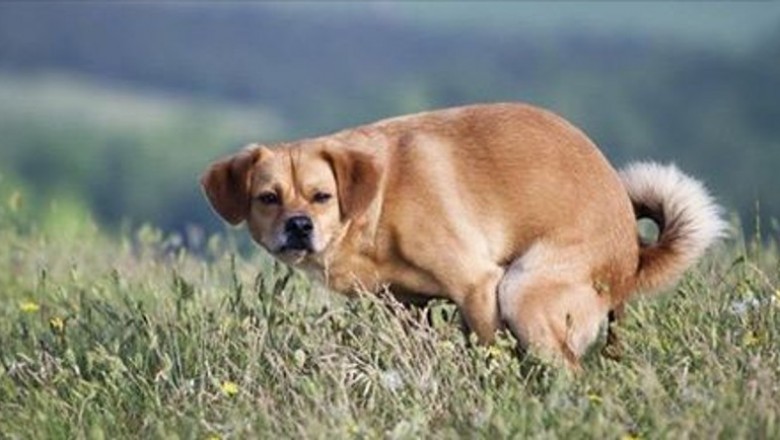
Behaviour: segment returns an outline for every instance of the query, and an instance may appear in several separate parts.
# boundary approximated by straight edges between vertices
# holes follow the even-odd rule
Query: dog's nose
[[[285,226],[285,230],[288,234],[299,237],[306,237],[310,236],[313,230],[313,224],[310,218],[306,216],[301,215],[292,217],[287,220]]]

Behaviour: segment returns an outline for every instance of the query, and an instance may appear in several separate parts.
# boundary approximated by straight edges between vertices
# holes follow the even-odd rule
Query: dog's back
[[[462,254],[467,263],[455,267],[482,266],[477,260],[487,260],[506,268],[498,286],[500,316],[520,340],[554,357],[562,357],[574,364],[597,335],[599,326],[609,311],[620,308],[637,289],[654,290],[671,282],[695,261],[724,228],[714,204],[700,185],[690,178],[667,167],[653,165],[655,173],[630,169],[621,177],[584,133],[554,114],[526,105],[494,104],[458,108],[379,122],[376,127],[390,137],[394,175],[388,186],[403,194],[415,194],[385,204],[385,220],[391,229],[416,230],[431,246],[424,246],[416,239],[405,252],[416,259],[441,258],[425,254],[447,248]],[[647,216],[657,221],[661,232],[657,243],[641,247],[636,224],[638,216]]]

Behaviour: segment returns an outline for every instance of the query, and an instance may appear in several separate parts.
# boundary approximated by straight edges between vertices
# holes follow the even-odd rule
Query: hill
[[[186,97],[192,108],[208,109],[213,101],[266,109],[284,128],[272,134],[259,129],[259,140],[310,136],[388,116],[430,108],[484,101],[529,101],[557,111],[584,128],[617,165],[636,159],[671,160],[708,182],[728,208],[740,212],[751,224],[757,201],[768,218],[780,214],[780,196],[775,190],[774,165],[780,162],[780,104],[780,31],[740,51],[629,32],[614,35],[575,29],[568,33],[543,35],[448,26],[428,28],[369,13],[332,14],[300,13],[295,10],[242,4],[216,5],[57,3],[36,4],[0,3],[0,69],[9,77],[33,77],[53,71],[104,87]],[[22,125],[7,123],[0,134],[7,139],[0,154],[5,172],[29,183],[48,182],[45,172],[19,163],[37,141],[37,155],[57,150],[39,137],[66,139],[42,118],[34,130],[21,133]],[[139,208],[130,196],[112,206],[96,202],[113,198],[100,194],[106,186],[87,188],[89,203],[102,219],[114,222],[124,217],[142,221],[150,219],[150,210]],[[193,142],[193,154],[205,164],[214,154],[238,148],[243,137],[209,137],[209,126],[195,121],[201,141]],[[194,190],[186,197],[174,195],[164,203],[187,200],[182,209],[152,216],[152,220],[173,228],[205,220],[187,208],[195,201]],[[192,141],[179,125],[164,142],[142,139],[137,129],[128,139],[129,144],[150,143],[148,148],[163,149]],[[79,179],[91,182],[100,168],[114,168],[112,153],[74,167]],[[192,176],[178,171],[173,161],[163,169],[149,164],[148,174],[170,173],[179,188],[192,183]],[[33,123],[49,104],[40,103],[34,112],[19,110],[15,118]],[[113,175],[127,183],[140,178],[120,166]],[[83,134],[96,130],[85,124],[75,130]],[[10,102],[4,114],[12,114],[18,106]],[[134,161],[133,154],[120,162]],[[206,145],[209,138],[220,145]]]

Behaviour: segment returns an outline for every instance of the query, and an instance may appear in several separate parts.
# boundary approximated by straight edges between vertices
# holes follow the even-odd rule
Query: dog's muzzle
[[[302,215],[289,218],[285,223],[284,230],[286,238],[285,243],[279,251],[313,251],[312,238],[314,230],[314,226],[310,217]]]

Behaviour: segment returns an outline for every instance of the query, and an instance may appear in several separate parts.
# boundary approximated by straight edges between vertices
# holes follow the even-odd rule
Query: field
[[[271,436],[317,438],[524,437],[543,438],[777,438],[780,434],[780,299],[777,249],[766,241],[729,239],[666,296],[633,302],[620,329],[624,345],[624,357],[619,363],[600,356],[597,348],[586,358],[584,374],[575,377],[529,358],[517,359],[506,336],[492,348],[470,348],[460,333],[450,305],[435,305],[432,327],[415,314],[371,298],[348,301],[323,291],[257,251],[242,256],[232,235],[208,237],[203,255],[192,255],[181,248],[181,239],[146,227],[113,239],[86,220],[67,237],[40,229],[17,216],[18,198],[10,197],[0,211],[0,413],[0,435],[4,438],[246,438]]]

